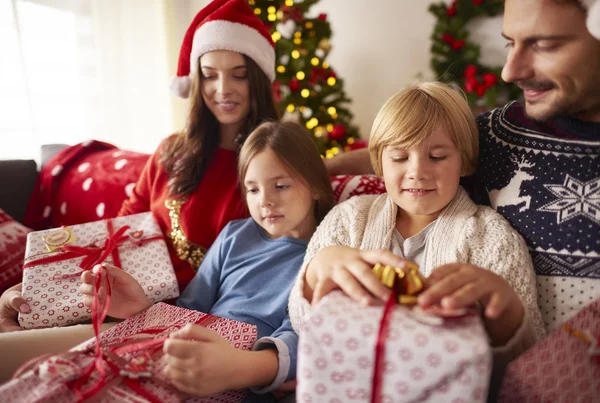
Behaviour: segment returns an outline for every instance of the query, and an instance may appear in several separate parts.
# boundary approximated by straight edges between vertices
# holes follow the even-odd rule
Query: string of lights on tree
[[[431,57],[431,66],[440,81],[457,84],[465,91],[470,105],[475,108],[480,107],[493,108],[503,104],[509,100],[518,99],[521,93],[518,87],[513,84],[503,82],[500,78],[502,66],[488,66],[480,62],[480,46],[469,40],[468,23],[476,18],[497,16],[503,12],[503,0],[455,0],[450,3],[442,2],[430,5],[429,10],[437,19],[432,36]]]
[[[351,101],[346,95],[343,89],[343,82],[326,60],[331,48],[330,40],[332,33],[326,14],[322,13],[312,19],[307,16],[308,9],[320,0],[247,0],[255,13],[268,27],[276,46],[276,78],[273,86],[274,96],[281,115],[291,115],[312,132],[314,140],[323,156],[331,158],[341,152],[366,146],[365,141],[360,139],[358,130],[351,122],[353,116],[348,107]]]

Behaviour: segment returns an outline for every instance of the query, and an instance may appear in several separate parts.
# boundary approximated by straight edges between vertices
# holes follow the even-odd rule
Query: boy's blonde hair
[[[476,171],[478,156],[478,130],[475,120],[464,95],[448,85],[440,82],[429,82],[410,86],[389,98],[381,108],[374,121],[371,132],[369,143],[369,150],[372,167],[377,175],[382,176],[382,152],[386,146],[398,147],[407,149],[416,146],[420,146],[439,127],[447,131],[460,153],[462,162],[461,169],[461,176],[471,175]]]
[[[318,224],[334,205],[333,193],[329,177],[316,145],[312,139],[310,133],[301,126],[293,122],[283,122],[269,121],[261,124],[248,136],[240,151],[238,166],[238,176],[244,196],[246,192],[244,181],[250,162],[256,155],[266,150],[271,150],[276,154],[280,161],[289,171],[291,175],[305,183],[317,198],[314,213]]]

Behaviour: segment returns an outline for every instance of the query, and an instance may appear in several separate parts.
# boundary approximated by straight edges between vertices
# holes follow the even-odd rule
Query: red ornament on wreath
[[[345,126],[342,124],[335,124],[332,130],[329,135],[329,138],[334,141],[338,141],[343,139],[346,135],[347,131]]]
[[[321,13],[318,15],[318,19],[322,21],[326,21],[327,19],[327,14],[325,13]]]
[[[452,16],[456,15],[456,0],[455,0],[451,3],[450,7],[447,8],[446,12],[448,16]]]
[[[471,64],[472,65],[468,65],[465,70],[464,75],[465,78],[471,78],[476,76],[478,70],[476,66]]]
[[[445,33],[446,34],[442,34],[441,39],[446,43],[454,50],[458,50],[464,46],[466,42],[463,40],[456,40],[452,35]]]
[[[498,78],[495,74],[491,73],[484,73],[482,76],[482,78],[485,84],[488,88],[494,85],[498,82]]]
[[[290,89],[290,91],[295,92],[296,92],[300,89],[300,85],[299,81],[295,78],[293,78],[289,81],[288,85]]]

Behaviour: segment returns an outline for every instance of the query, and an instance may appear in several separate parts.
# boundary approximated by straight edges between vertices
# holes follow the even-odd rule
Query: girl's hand
[[[79,290],[84,296],[83,302],[87,307],[91,307],[93,302],[94,285],[99,275],[103,278],[98,294],[101,305],[105,303],[107,292],[106,282],[109,281],[111,289],[111,298],[108,316],[125,319],[132,316],[153,305],[148,299],[139,283],[130,275],[121,269],[113,265],[104,263],[101,265],[97,265],[90,271],[85,271],[81,276],[82,283]],[[105,268],[104,273],[100,273],[101,266]]]
[[[427,280],[429,286],[418,298],[419,305],[424,308],[439,303],[443,308],[455,309],[464,308],[479,303],[483,306],[486,325],[494,345],[501,345],[508,341],[521,324],[524,314],[524,308],[517,294],[503,278],[492,272],[469,264],[457,263],[440,266],[434,270]]]
[[[333,246],[322,249],[314,256],[308,266],[305,279],[304,296],[314,305],[325,295],[338,287],[354,300],[366,305],[373,303],[373,296],[383,301],[387,300],[391,291],[382,284],[372,273],[372,267],[377,263],[398,267],[402,267],[406,264],[405,260],[386,250],[362,251],[358,249],[344,246]]]
[[[0,297],[0,332],[7,332],[19,330],[23,330],[19,325],[17,320],[19,312],[24,313],[30,312],[30,308],[26,301],[22,296],[21,291],[22,287],[22,283],[20,283],[6,290]]]
[[[179,331],[171,335],[170,339],[165,342],[163,350],[165,354],[166,365],[164,369],[165,374],[178,390],[191,395],[204,397],[214,395],[229,390],[261,385],[255,384],[245,375],[252,372],[258,375],[265,375],[264,384],[269,384],[276,375],[278,362],[276,353],[267,351],[249,352],[236,349],[218,334],[200,325],[188,325]],[[258,355],[265,352],[273,355],[271,374],[261,370],[260,360],[253,361],[250,355]]]

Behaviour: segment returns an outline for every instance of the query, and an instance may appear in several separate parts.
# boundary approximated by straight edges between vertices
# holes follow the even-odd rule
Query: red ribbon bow
[[[129,236],[123,235],[129,228],[129,226],[122,226],[117,232],[113,234],[114,230],[112,220],[108,220],[107,225],[109,236],[102,247],[87,247],[73,246],[67,245],[60,248],[66,252],[70,252],[78,256],[86,256],[79,266],[85,271],[90,270],[95,265],[104,262],[108,256],[112,254],[114,266],[121,267],[121,264],[118,252],[116,248],[120,244],[129,239]]]

